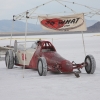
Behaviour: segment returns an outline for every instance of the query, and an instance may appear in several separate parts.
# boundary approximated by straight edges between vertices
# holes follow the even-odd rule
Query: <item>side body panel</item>
[[[16,52],[17,60],[18,58],[18,63],[15,64],[17,64],[24,65],[24,59],[25,61],[25,65],[27,66],[29,66],[29,64],[33,56],[35,51],[37,50],[35,49],[29,48],[31,49],[27,49],[26,52],[23,50],[18,50],[18,52]]]
[[[34,55],[33,55],[31,60],[30,61],[29,67],[33,69],[37,69],[37,66],[38,58],[41,57],[41,53],[40,49],[41,51],[41,46],[38,46],[35,52],[34,51]]]
[[[46,54],[46,52],[41,55],[44,56],[46,58],[47,64],[49,68],[49,70],[54,71],[67,72],[72,72],[73,70],[73,66],[71,62],[62,57],[56,52],[47,52]]]

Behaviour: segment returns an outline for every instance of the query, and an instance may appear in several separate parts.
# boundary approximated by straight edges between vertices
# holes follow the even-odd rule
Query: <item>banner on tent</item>
[[[83,12],[82,14],[77,14],[66,16],[38,16],[40,23],[41,24],[43,29],[47,30],[56,31],[86,31],[87,30],[84,17],[84,16]]]

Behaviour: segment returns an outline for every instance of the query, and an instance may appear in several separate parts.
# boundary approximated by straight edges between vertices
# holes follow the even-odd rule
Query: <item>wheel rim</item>
[[[91,67],[90,66],[91,62],[90,64],[90,59],[88,57],[86,60],[87,65],[86,68],[87,71],[90,71]]]
[[[38,70],[41,75],[43,71],[42,65],[42,62],[40,60],[38,63]]]

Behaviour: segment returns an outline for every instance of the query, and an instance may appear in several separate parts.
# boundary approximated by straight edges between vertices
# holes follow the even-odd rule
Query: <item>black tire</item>
[[[40,57],[38,60],[37,66],[38,72],[39,75],[42,76],[46,76],[47,74],[47,63],[45,58],[44,57]]]
[[[85,69],[88,74],[93,74],[95,72],[96,66],[96,62],[93,56],[91,55],[87,55],[85,58],[85,62],[86,66],[85,64]]]
[[[8,69],[12,69],[14,65],[14,55],[12,50],[8,50],[6,53],[5,58],[5,62],[6,66]]]

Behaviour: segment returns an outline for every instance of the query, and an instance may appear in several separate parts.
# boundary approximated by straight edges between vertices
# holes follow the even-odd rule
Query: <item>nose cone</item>
[[[66,72],[69,73],[73,72],[73,66],[71,62],[66,60],[65,60],[61,62],[62,68],[61,67],[62,71],[62,72]]]

